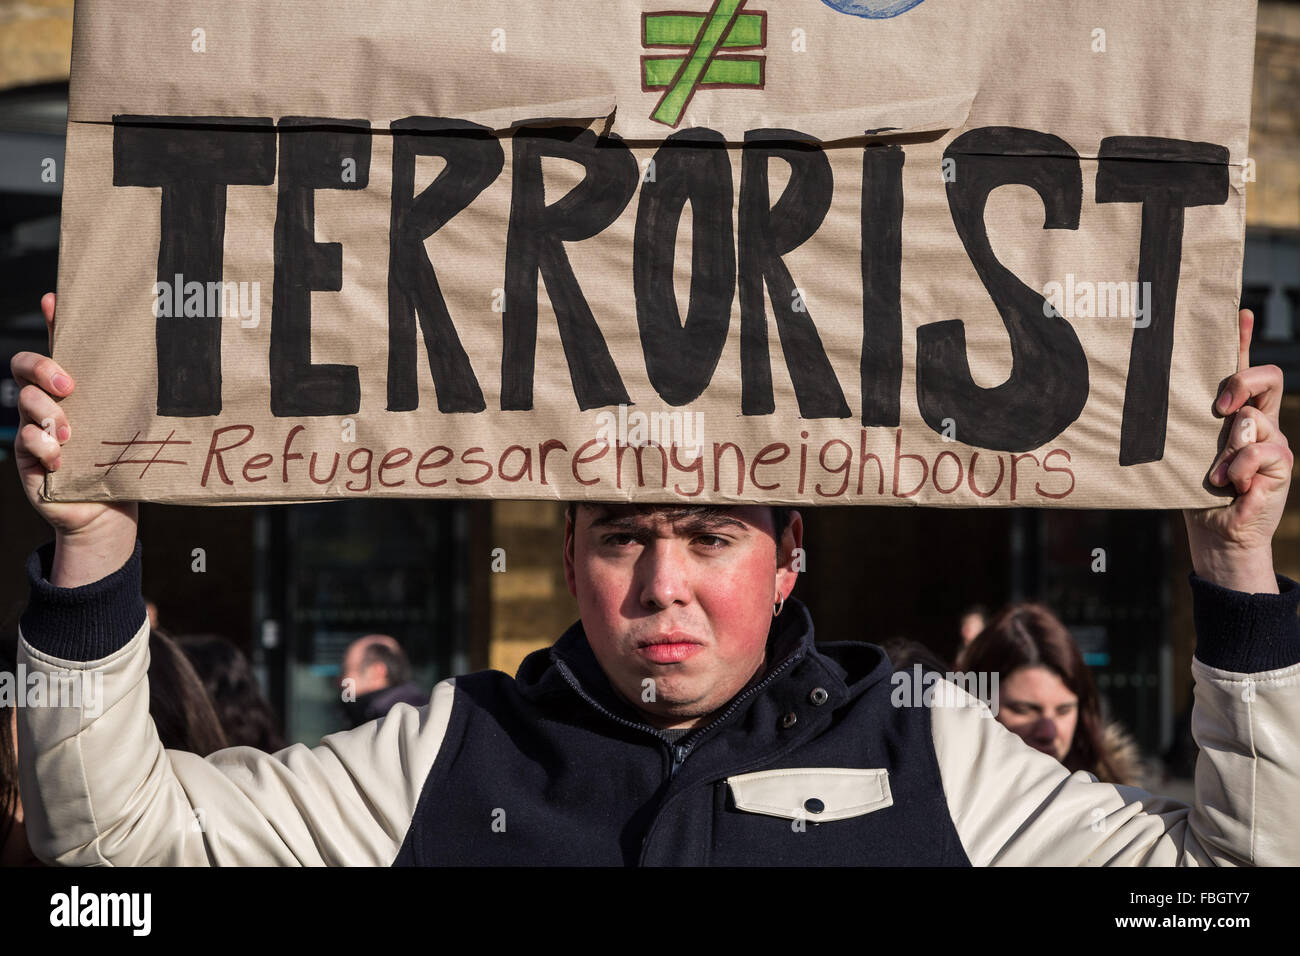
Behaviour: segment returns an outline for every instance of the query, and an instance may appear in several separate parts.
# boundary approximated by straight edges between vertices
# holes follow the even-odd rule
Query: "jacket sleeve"
[[[48,545],[30,558],[31,600],[22,620],[19,659],[29,681],[44,681],[48,689],[45,705],[18,707],[20,783],[29,840],[37,856],[52,864],[75,865],[388,865],[400,849],[425,780],[445,736],[454,693],[452,680],[439,683],[428,706],[418,709],[399,703],[385,718],[324,738],[318,747],[291,746],[273,755],[248,747],[233,747],[205,757],[163,748],[148,709],[149,626],[140,590],[140,546],[119,572],[81,588],[54,588],[45,578],[52,551]]]
[[[1191,731],[1199,747],[1193,806],[1130,787],[1103,783],[1084,771],[1073,773],[999,724],[979,700],[954,687],[955,705],[931,711],[933,740],[949,809],[965,851],[974,865],[1094,865],[1167,866],[1300,865],[1300,621],[1296,616],[1300,585],[1279,575],[1280,595],[1248,594],[1227,590],[1191,575],[1198,642],[1191,668],[1195,681]]]

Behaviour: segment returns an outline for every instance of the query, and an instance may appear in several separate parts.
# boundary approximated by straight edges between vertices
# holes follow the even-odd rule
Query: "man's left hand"
[[[1272,557],[1272,538],[1284,511],[1294,459],[1278,421],[1283,391],[1283,373],[1277,366],[1249,367],[1249,352],[1254,320],[1251,310],[1239,311],[1240,344],[1238,373],[1229,378],[1215,404],[1216,413],[1232,417],[1226,445],[1209,474],[1210,484],[1233,487],[1237,496],[1225,507],[1184,510],[1193,565],[1197,575],[1223,587],[1250,593],[1278,593]]]

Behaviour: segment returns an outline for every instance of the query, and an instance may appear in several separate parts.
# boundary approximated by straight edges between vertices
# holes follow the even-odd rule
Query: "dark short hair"
[[[711,511],[723,513],[728,510],[728,506],[703,505],[642,504],[634,506],[640,511],[666,511],[673,517],[686,514]],[[769,506],[772,515],[775,534],[778,540],[790,525],[794,508],[789,506]],[[566,514],[570,522],[576,525],[578,502],[570,501],[566,505]]]
[[[386,671],[388,686],[397,686],[411,679],[411,666],[407,657],[399,646],[395,649],[382,642],[375,641],[366,645],[362,653],[361,665],[363,669],[374,663],[381,663]]]

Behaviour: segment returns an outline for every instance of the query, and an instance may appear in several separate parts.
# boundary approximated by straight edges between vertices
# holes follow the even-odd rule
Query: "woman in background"
[[[1086,770],[1103,782],[1140,786],[1142,771],[1138,747],[1118,723],[1104,723],[1094,683],[1080,651],[1067,629],[1051,611],[1039,604],[1025,603],[1011,605],[998,612],[983,630],[961,653],[956,666],[962,672],[999,674],[997,719],[1031,746],[1058,759],[1071,772]]]
[[[159,629],[149,633],[150,662],[148,671],[150,704],[149,709],[164,748],[187,751],[204,757],[228,746],[225,736],[212,703],[202,682],[187,658],[172,638]]]
[[[251,746],[272,754],[286,746],[280,735],[272,709],[262,693],[247,657],[231,640],[216,634],[180,635],[175,641],[195,669],[211,700],[229,746]]]

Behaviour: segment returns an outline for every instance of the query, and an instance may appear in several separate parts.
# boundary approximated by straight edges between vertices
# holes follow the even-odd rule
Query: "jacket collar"
[[[883,651],[873,645],[857,642],[816,643],[812,617],[804,602],[788,597],[780,615],[773,619],[767,639],[767,666],[701,727],[713,726],[724,714],[730,719],[739,709],[735,702],[752,703],[753,697],[773,694],[774,688],[794,682],[824,688],[829,695],[827,712],[864,691],[867,687],[888,676],[891,668]],[[580,620],[574,622],[553,646],[528,654],[516,675],[517,687],[525,697],[540,702],[545,698],[576,695],[617,722],[631,724],[654,733],[652,725],[613,688],[594,655]],[[749,693],[759,684],[765,685],[758,694]]]

